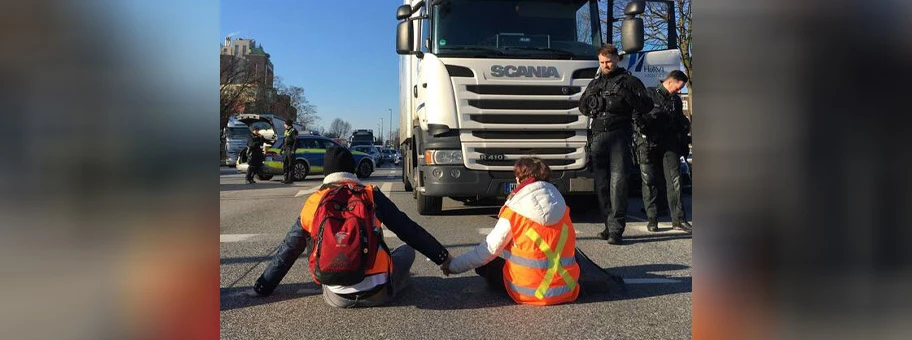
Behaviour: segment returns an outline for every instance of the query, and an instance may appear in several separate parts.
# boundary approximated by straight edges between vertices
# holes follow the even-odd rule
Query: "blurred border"
[[[0,175],[0,262],[3,283],[0,325],[6,338],[129,339],[197,339],[218,337],[218,223],[217,179],[214,173],[218,144],[218,66],[215,52],[218,42],[218,1],[58,1],[3,1],[0,10],[4,31],[0,37],[0,102],[5,150]]]

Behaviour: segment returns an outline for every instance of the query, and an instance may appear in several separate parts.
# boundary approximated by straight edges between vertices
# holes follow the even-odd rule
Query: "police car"
[[[344,147],[329,138],[317,135],[299,135],[296,141],[294,169],[294,180],[298,181],[303,180],[308,176],[314,174],[322,174],[325,150],[331,147]],[[284,140],[280,137],[266,152],[263,170],[263,174],[257,176],[262,180],[269,180],[275,175],[284,175],[284,157],[281,152],[282,145]],[[356,175],[360,178],[368,178],[377,167],[371,156],[363,152],[351,151],[354,157],[356,166]],[[246,173],[248,166],[245,154],[238,158],[237,167],[238,172]]]

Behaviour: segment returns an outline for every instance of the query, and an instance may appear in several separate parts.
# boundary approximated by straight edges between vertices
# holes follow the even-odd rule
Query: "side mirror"
[[[632,18],[633,16],[643,14],[645,11],[645,1],[634,1],[629,3],[628,3],[624,10],[624,14],[630,17],[627,18]]]
[[[407,5],[402,5],[397,8],[396,18],[401,21],[402,20],[409,18],[412,14],[412,10],[411,6]]]
[[[622,48],[625,53],[634,53],[643,49],[644,45],[644,24],[642,18],[627,18],[622,21],[621,30],[621,42]]]
[[[411,54],[414,50],[413,42],[414,32],[413,26],[411,21],[406,20],[401,22],[397,25],[396,44],[396,50],[398,54],[402,55],[407,54]]]

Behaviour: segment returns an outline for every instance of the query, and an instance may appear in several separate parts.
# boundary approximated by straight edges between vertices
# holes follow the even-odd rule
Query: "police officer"
[[[634,117],[649,111],[654,104],[642,82],[618,65],[620,59],[617,48],[611,44],[605,44],[598,50],[599,72],[589,84],[581,98],[580,109],[583,114],[593,119],[590,129],[590,154],[597,195],[601,211],[605,220],[605,230],[598,235],[610,244],[621,244],[626,221],[627,199],[628,194],[627,179],[629,168],[633,166],[631,149],[633,132],[632,122]]]
[[[248,167],[246,177],[247,184],[252,184],[256,183],[253,179],[255,174],[261,174],[263,164],[265,157],[263,150],[263,146],[266,140],[260,135],[259,128],[253,128],[251,135],[248,136],[247,143]]]
[[[283,162],[284,176],[282,183],[289,184],[293,183],[294,177],[295,146],[298,133],[293,126],[293,119],[286,119],[284,123],[285,130],[284,133],[284,140],[282,146],[282,152],[284,160]]]
[[[689,148],[687,135],[690,128],[690,123],[683,113],[681,100],[678,94],[689,79],[681,70],[673,70],[657,87],[648,89],[654,103],[653,109],[647,114],[639,117],[635,122],[636,135],[634,136],[642,181],[642,195],[647,214],[647,229],[651,232],[658,232],[656,201],[658,194],[657,186],[658,172],[660,168],[664,174],[667,199],[671,214],[673,229],[691,232],[692,226],[686,221],[681,198],[681,177],[679,160],[681,156],[686,154]]]

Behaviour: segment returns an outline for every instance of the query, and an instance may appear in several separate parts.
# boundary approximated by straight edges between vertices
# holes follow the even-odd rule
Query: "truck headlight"
[[[425,150],[425,164],[430,165],[442,165],[463,164],[463,156],[461,150]]]

